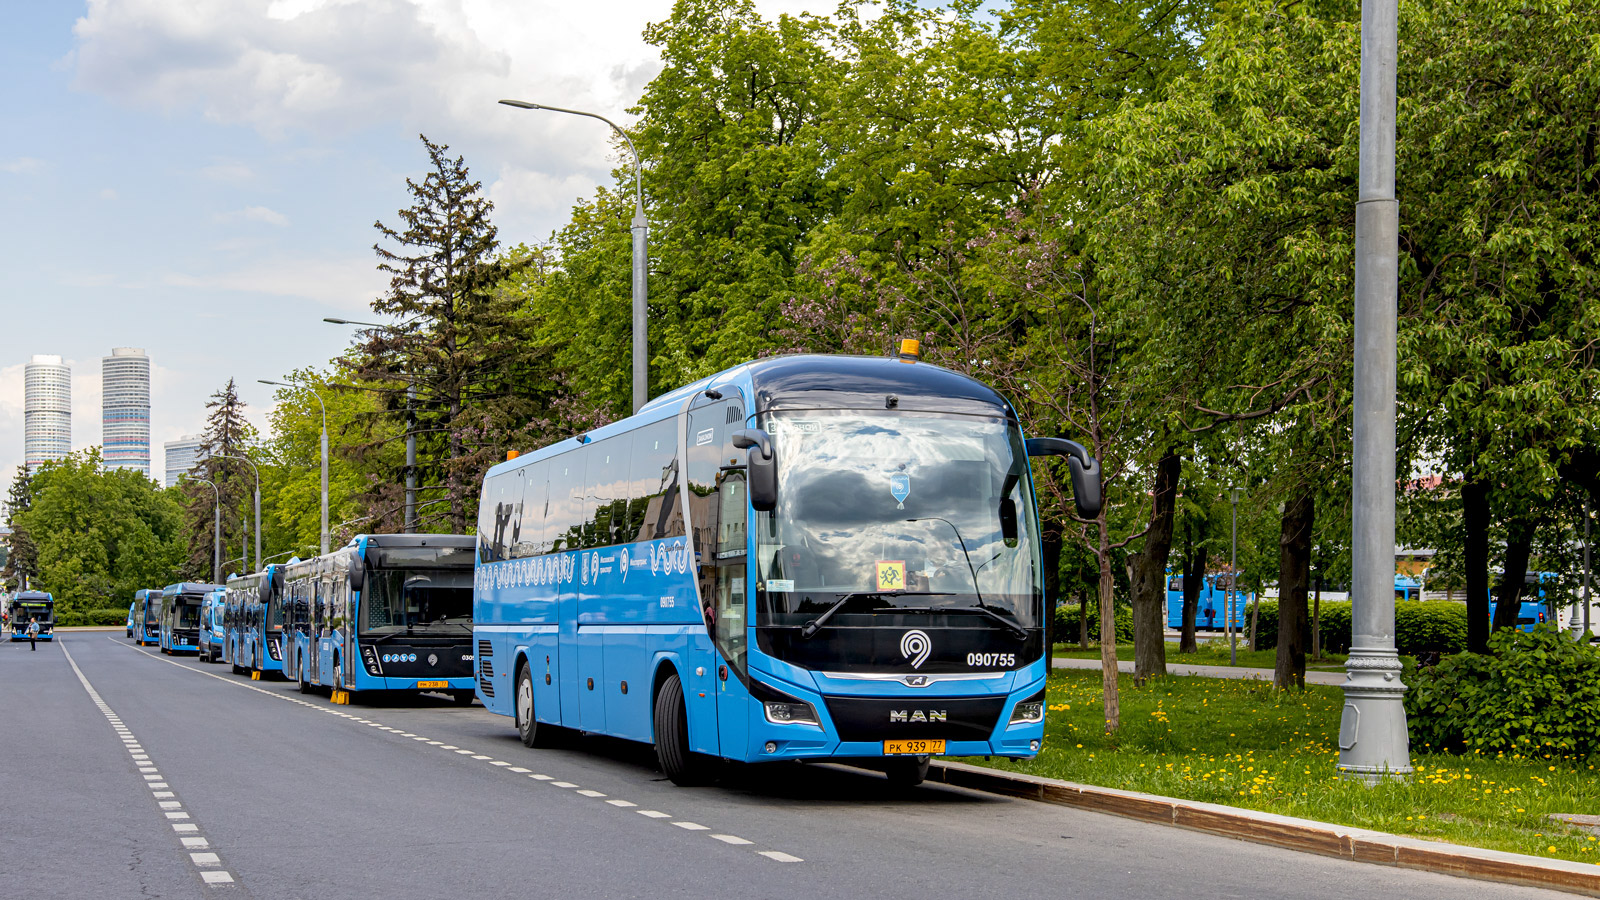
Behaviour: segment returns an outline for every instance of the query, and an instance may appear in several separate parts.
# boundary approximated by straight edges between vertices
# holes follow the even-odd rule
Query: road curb
[[[1221,805],[1085,785],[1054,779],[1013,773],[961,763],[935,760],[929,770],[927,781],[1167,825],[1288,849],[1355,861],[1432,872],[1485,881],[1552,889],[1600,898],[1600,865],[1577,863],[1431,841]]]

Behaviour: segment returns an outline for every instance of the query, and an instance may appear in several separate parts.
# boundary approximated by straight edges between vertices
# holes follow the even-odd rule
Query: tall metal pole
[[[502,99],[498,103],[522,109],[552,111],[596,119],[605,123],[624,141],[633,158],[635,174],[636,204],[632,224],[632,292],[633,296],[632,401],[633,412],[637,412],[648,400],[647,273],[647,243],[648,225],[642,201],[642,168],[639,155],[628,135],[608,118],[594,113],[517,100]]]
[[[194,479],[194,480],[212,487],[214,494],[214,529],[213,552],[213,576],[212,583],[217,584],[222,583],[221,574],[221,561],[220,557],[221,549],[220,504],[220,491],[213,482],[203,479]]]
[[[220,454],[215,454],[213,458],[224,459],[230,459],[243,462],[250,466],[255,477],[254,504],[254,517],[255,545],[256,571],[260,571],[262,559],[262,546],[260,504],[260,481],[259,470],[254,463],[247,458]]]
[[[415,399],[415,386],[407,386],[407,420],[405,478],[405,504],[403,529],[405,533],[415,533],[417,529],[416,508],[416,495],[417,485],[416,470]]]
[[[1591,586],[1591,513],[1586,499],[1584,505],[1584,579],[1582,624],[1583,630],[1583,642],[1588,643],[1592,634],[1590,630]]]
[[[1229,490],[1232,509],[1230,570],[1229,590],[1225,596],[1225,622],[1229,625],[1230,666],[1237,666],[1237,626],[1233,625],[1233,613],[1237,595],[1237,496],[1238,488],[1230,486]]]
[[[1398,204],[1395,195],[1395,139],[1397,42],[1397,0],[1363,0],[1361,39],[1359,182],[1355,238],[1352,595],[1352,646],[1346,665],[1345,697],[1339,739],[1341,774],[1371,783],[1411,773],[1401,671],[1395,643],[1394,602],[1396,343],[1397,326]]]
[[[318,402],[321,413],[321,502],[320,555],[328,555],[330,539],[328,518],[329,496],[328,474],[329,456],[329,449],[326,406],[323,400],[315,390],[305,385],[298,385],[266,379],[258,379],[258,383],[294,388],[299,387],[304,389]]]

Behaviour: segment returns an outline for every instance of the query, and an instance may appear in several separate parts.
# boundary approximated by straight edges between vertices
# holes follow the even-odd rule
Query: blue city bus
[[[748,363],[657,398],[629,418],[495,466],[486,473],[480,505],[474,615],[478,695],[490,711],[513,718],[525,745],[540,746],[552,732],[574,729],[654,744],[661,769],[679,785],[704,778],[707,760],[868,760],[902,785],[921,782],[932,754],[1033,757],[1042,743],[1046,667],[1039,529],[1028,457],[1067,454],[1082,514],[1099,511],[1099,467],[1078,444],[1058,438],[1024,439],[1011,404],[979,381],[917,360],[913,352],[896,358],[789,356]]]
[[[54,621],[54,604],[53,595],[47,592],[28,590],[18,592],[12,597],[9,608],[11,635],[11,641],[28,640],[28,627],[31,621],[36,618],[40,627],[37,640],[53,640]]]
[[[351,695],[370,692],[429,692],[449,694],[461,706],[473,703],[472,637],[474,537],[469,535],[418,534],[359,535],[345,547],[308,561],[291,560],[284,568],[281,586],[283,617],[283,672],[305,693],[321,687]]]
[[[203,598],[201,606],[198,643],[200,660],[216,663],[222,657],[226,633],[222,625],[226,594],[226,590],[209,591]]]
[[[1546,621],[1547,617],[1545,603],[1538,601],[1523,600],[1520,604],[1516,627],[1520,630],[1531,633],[1537,625]],[[1489,606],[1489,621],[1493,623],[1497,602],[1491,599]]]
[[[1225,575],[1206,575],[1197,600],[1195,626],[1197,630],[1224,631],[1226,610],[1228,603]],[[1168,628],[1178,629],[1182,627],[1183,593],[1183,575],[1169,576],[1167,594]],[[1243,621],[1248,596],[1240,592],[1232,598],[1236,624]]]
[[[130,605],[127,616],[126,623],[125,636],[131,639],[134,635],[135,624],[138,607],[138,602],[130,603]]]
[[[148,644],[154,645],[160,643],[160,631],[159,610],[162,591],[158,589],[142,589],[135,592],[135,612],[134,637],[137,644],[141,646]]]
[[[283,627],[283,609],[281,598],[285,565],[269,563],[264,572],[231,577],[227,583],[225,610],[233,613],[225,632],[232,648],[229,660],[235,673],[283,673],[281,638]]]
[[[202,583],[180,582],[167,587],[157,596],[159,629],[158,640],[161,651],[169,655],[185,652],[198,653],[200,604],[206,594],[221,589],[219,585]]]
[[[1396,573],[1394,580],[1395,600],[1401,602],[1421,600],[1422,583],[1419,579],[1402,573]]]

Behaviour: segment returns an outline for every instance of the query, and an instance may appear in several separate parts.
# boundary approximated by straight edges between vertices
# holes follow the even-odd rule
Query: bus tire
[[[518,669],[516,693],[514,699],[514,716],[519,738],[527,748],[540,748],[550,746],[554,730],[553,726],[539,724],[535,718],[533,678],[530,667],[524,664]]]
[[[460,707],[470,707],[473,703],[475,699],[475,695],[469,691],[464,692],[456,692],[452,694],[452,698],[455,704]]]
[[[296,668],[296,679],[298,691],[303,694],[311,694],[313,691],[313,684],[306,678],[304,661]]]
[[[697,754],[690,752],[686,710],[680,679],[674,672],[667,677],[656,697],[653,716],[656,754],[661,769],[673,783],[679,786],[691,786],[701,783],[704,777],[704,766]]]
[[[887,759],[885,763],[884,770],[890,784],[896,787],[908,788],[920,785],[925,780],[930,764],[930,756],[912,756]]]
[[[231,663],[231,672],[235,675],[241,675],[245,672],[244,668],[236,663]]]

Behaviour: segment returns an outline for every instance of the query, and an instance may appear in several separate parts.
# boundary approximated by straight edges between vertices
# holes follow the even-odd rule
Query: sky
[[[426,161],[419,132],[461,154],[496,206],[493,217],[505,246],[545,241],[618,162],[606,128],[594,120],[496,105],[505,97],[599,112],[627,126],[627,110],[660,68],[659,55],[641,39],[646,24],[668,17],[671,0],[606,0],[602,3],[479,0],[0,0],[0,264],[0,481],[9,482],[23,452],[23,369],[32,354],[60,354],[73,368],[73,448],[100,443],[100,359],[116,347],[143,347],[152,360],[152,475],[162,477],[162,442],[202,431],[209,396],[235,378],[251,419],[264,430],[274,388],[256,382],[329,361],[349,344],[352,329],[324,323],[322,317],[371,318],[368,303],[387,286],[374,264],[375,221],[393,222],[409,202],[404,179],[422,177]],[[833,0],[758,0],[762,14],[832,11]]]

